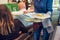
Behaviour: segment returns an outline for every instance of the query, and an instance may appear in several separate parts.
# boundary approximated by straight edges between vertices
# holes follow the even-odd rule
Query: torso
[[[46,5],[47,1],[48,0],[35,0],[35,6],[38,6],[36,7],[35,8],[35,9],[37,12],[42,13],[42,12],[42,10],[44,14],[46,12],[46,8],[47,4]],[[40,12],[40,11],[41,11],[41,12]]]

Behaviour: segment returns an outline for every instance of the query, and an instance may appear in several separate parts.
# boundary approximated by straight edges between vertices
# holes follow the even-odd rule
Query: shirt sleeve
[[[16,26],[18,26],[18,28],[17,31],[18,29],[24,33],[28,32],[27,28],[26,28],[20,20],[16,19],[15,18],[16,23],[15,21]]]
[[[47,11],[48,11],[52,12],[52,8],[53,0],[47,0]]]

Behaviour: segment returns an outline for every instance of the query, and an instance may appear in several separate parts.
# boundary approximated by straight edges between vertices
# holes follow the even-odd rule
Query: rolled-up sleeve
[[[53,0],[47,0],[47,11],[53,12],[52,11]]]

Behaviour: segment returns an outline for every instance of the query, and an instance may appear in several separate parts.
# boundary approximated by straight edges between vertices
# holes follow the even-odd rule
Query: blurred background
[[[52,32],[49,40],[53,40],[54,39],[54,35],[52,34],[56,33],[57,27],[57,26],[59,23],[60,16],[59,18],[60,12],[60,0],[53,0],[53,6],[52,19],[52,23],[55,30],[53,33]],[[0,0],[0,4],[6,4],[8,8],[9,8],[11,12],[14,12],[19,10],[18,7],[18,2],[23,0]],[[19,16],[20,15],[14,15],[14,18],[17,18],[23,22],[23,23],[28,29],[28,30],[33,32],[33,29],[31,25],[33,23],[23,21],[24,18]],[[21,40],[33,40],[33,33],[29,35],[25,34],[23,34],[19,37],[21,37]],[[24,0],[24,1],[26,4],[26,9],[27,9],[33,5],[35,4],[33,4],[34,2],[33,1],[35,0]],[[29,27],[27,26],[30,25]],[[22,19],[23,20],[21,20],[21,19]],[[59,29],[58,28],[58,30],[59,30]],[[24,38],[24,36],[25,36],[25,37]],[[23,38],[22,39],[22,37],[23,37]]]

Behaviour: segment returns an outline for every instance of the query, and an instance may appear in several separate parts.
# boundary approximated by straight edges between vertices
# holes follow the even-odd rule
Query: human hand
[[[25,14],[29,13],[28,12],[27,10],[22,12]]]
[[[51,12],[49,11],[48,10],[47,15],[50,15],[51,17]]]
[[[47,14],[51,15],[51,13],[52,12],[48,11]]]
[[[28,8],[28,12],[34,12],[34,8],[33,7],[29,7],[31,8]]]
[[[19,40],[20,37],[19,36],[16,38],[12,40]],[[20,36],[22,33],[22,31],[19,31]]]
[[[22,31],[19,31],[19,34],[22,34]]]

